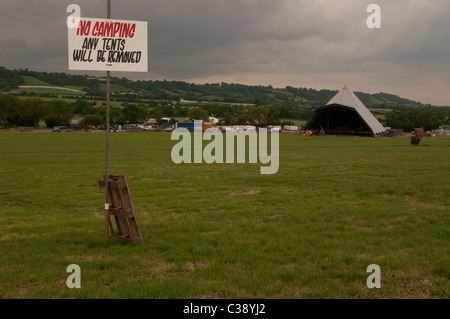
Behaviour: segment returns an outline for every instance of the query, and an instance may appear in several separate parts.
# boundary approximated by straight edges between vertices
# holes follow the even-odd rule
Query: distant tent
[[[304,130],[319,131],[324,130],[326,134],[339,134],[350,135],[373,136],[381,136],[386,130],[368,109],[346,85],[325,105],[318,107],[305,125]]]

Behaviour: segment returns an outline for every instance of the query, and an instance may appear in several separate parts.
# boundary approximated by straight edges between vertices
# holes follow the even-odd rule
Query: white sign
[[[78,26],[73,28],[68,27],[68,50],[69,70],[119,71],[136,72],[148,72],[147,21],[139,21],[108,19],[80,18]]]

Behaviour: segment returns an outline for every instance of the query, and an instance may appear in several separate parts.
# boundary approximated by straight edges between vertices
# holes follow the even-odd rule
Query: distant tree
[[[281,105],[273,104],[275,105],[269,106],[269,109],[267,117],[266,124],[271,125],[279,125],[280,123],[280,114],[282,109]]]
[[[426,130],[431,130],[437,128],[445,123],[445,111],[442,111],[429,108],[424,110],[418,109],[403,109],[400,111],[393,111],[385,113],[385,125],[394,128],[401,128],[407,131],[411,131],[415,128],[423,128]]]
[[[18,86],[19,85],[24,83],[24,79],[19,75],[15,72],[7,69],[4,67],[0,67],[0,91],[8,91],[13,88],[17,88]]]
[[[73,116],[74,112],[73,111],[73,107],[68,104],[65,100],[58,99],[50,101],[49,108],[47,116],[45,120],[47,127],[52,127],[56,125],[65,126],[69,125],[70,120]]]
[[[74,113],[77,114],[85,115],[86,114],[92,113],[93,109],[93,106],[86,100],[81,99],[77,99],[73,106],[74,108]]]
[[[100,87],[99,83],[93,83],[92,85],[83,89],[86,93],[86,95],[91,96],[102,96],[106,94],[106,92],[101,90]]]
[[[189,116],[188,115],[189,108],[187,107],[177,106],[179,107],[175,107],[174,112],[174,116],[185,117]]]
[[[291,118],[299,120],[308,120],[311,116],[313,112],[312,110],[309,110],[302,107],[298,107],[293,109],[289,112],[289,116],[283,118]]]
[[[385,113],[385,122],[386,126],[394,128],[400,128],[405,130],[406,131],[410,131],[414,129],[417,125],[417,119],[416,121],[417,112],[415,112],[411,110],[403,110],[399,112],[393,111]]]
[[[122,112],[126,121],[130,123],[134,123],[135,124],[144,122],[148,117],[149,115],[149,111],[147,108],[133,104],[126,104]]]
[[[105,118],[98,114],[88,114],[83,118],[82,123],[83,126],[92,125],[96,126],[105,123]]]
[[[237,118],[230,112],[226,112],[224,115],[223,121],[225,124],[226,125],[235,125],[237,121]]]
[[[157,101],[151,100],[148,105],[150,108],[154,108],[159,107],[159,103]]]
[[[110,110],[110,120],[111,124],[122,125],[125,123],[125,116],[123,113],[122,109],[117,107],[112,107]],[[106,117],[107,116],[103,117],[106,118]]]
[[[33,99],[28,99],[23,101],[24,108],[24,112],[23,114],[30,118],[30,119],[35,127],[38,127],[41,119],[45,119],[49,112],[50,108],[48,103],[43,101],[39,98],[31,98]]]
[[[14,124],[18,117],[20,116],[19,109],[22,102],[18,97],[4,94],[0,95],[0,121],[2,121],[5,125]]]
[[[160,119],[164,117],[164,115],[160,109],[159,108],[155,109],[151,114],[150,117],[156,119],[157,121],[162,120]]]
[[[226,111],[227,112],[229,109],[230,105],[219,104],[217,103],[214,103],[210,104],[202,105],[201,108],[207,111],[208,111],[209,115],[217,117],[223,117]]]
[[[423,111],[419,113],[417,117],[417,121],[421,124],[420,125],[419,127],[423,127],[425,131],[426,130],[432,130],[437,128],[444,123],[444,119],[445,119],[437,110],[429,109]]]
[[[208,111],[197,107],[191,107],[188,112],[188,115],[191,119],[198,120],[208,121],[209,117],[209,115]]]
[[[269,109],[268,107],[264,105],[259,105],[261,106],[254,107],[248,110],[246,116],[248,121],[252,122],[256,122],[258,125],[262,125],[262,124],[267,122],[267,120],[269,113]]]
[[[160,109],[164,116],[166,117],[170,117],[174,115],[174,110],[173,106],[169,105],[164,105],[166,106],[161,106]]]
[[[274,107],[278,107],[279,111],[279,118],[289,118],[290,116],[291,107],[278,103],[273,105]]]

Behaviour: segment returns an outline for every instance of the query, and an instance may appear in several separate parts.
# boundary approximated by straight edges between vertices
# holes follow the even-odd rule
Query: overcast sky
[[[289,86],[338,90],[346,84],[353,90],[371,93],[386,92],[422,102],[438,105],[450,105],[450,0],[444,0],[189,0],[112,0],[112,18],[147,21],[149,28],[149,73],[130,73],[112,72],[113,76],[125,76],[132,79],[179,80],[197,83],[218,83],[222,82],[281,87]],[[67,6],[72,3],[80,5],[82,17],[106,18],[106,0],[0,0],[0,65],[10,68],[27,68],[38,71],[77,73],[68,70],[66,12]],[[381,29],[369,29],[365,23],[369,15],[365,10],[371,2],[381,6]],[[80,72],[97,75],[104,73]]]

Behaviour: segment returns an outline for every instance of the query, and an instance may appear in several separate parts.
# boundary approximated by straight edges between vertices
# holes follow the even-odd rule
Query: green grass
[[[50,94],[67,95],[65,96],[72,95],[82,96],[86,94],[82,92],[70,91],[62,89],[48,88],[26,88],[20,90],[26,91],[29,95],[29,93],[33,92],[37,94]],[[71,88],[73,87],[69,87],[67,88]]]
[[[85,93],[69,91],[61,89],[45,88],[26,88],[20,90],[25,91],[28,93],[34,92],[35,93],[58,94],[73,95],[82,95]],[[26,86],[42,86],[59,87],[56,85],[51,85],[32,76],[22,76],[25,82],[21,85]],[[61,86],[61,88],[66,88],[73,89],[81,91],[83,90],[83,87],[79,86]]]
[[[129,92],[134,93],[134,90],[120,85],[115,83],[111,83],[110,86],[110,91],[113,93],[125,93]],[[99,86],[100,86],[100,90],[105,91],[106,91],[106,83],[100,83]]]
[[[36,77],[30,76],[22,76],[25,82],[21,85],[28,86],[50,86],[49,84],[45,82],[35,78]]]
[[[139,246],[125,243],[116,238],[104,239],[103,194],[97,183],[104,173],[104,133],[5,133],[1,132],[0,140],[0,298],[449,298],[450,263],[449,259],[450,163],[450,139],[424,139],[419,146],[410,146],[409,139],[324,137],[280,136],[280,168],[276,175],[260,175],[260,164],[173,164],[169,155],[173,144],[168,133],[111,133],[111,174],[124,174],[129,176],[133,197],[145,243]],[[381,267],[381,289],[366,288],[367,266],[374,263]],[[81,267],[81,289],[68,289],[66,267],[74,263]]]
[[[61,96],[61,92],[65,92],[64,91],[60,91],[57,93],[59,93],[56,99],[59,99],[63,100],[70,104],[76,102],[76,99],[66,98],[66,96],[68,96],[72,95],[71,92],[67,92],[67,94],[63,93]],[[18,95],[18,98],[23,99],[21,100],[32,99],[37,97],[39,98],[43,101],[50,102],[54,100],[55,100],[55,98],[51,97],[33,96],[22,96]],[[77,98],[78,98],[87,100],[89,103],[94,102],[98,103],[95,105],[99,106],[102,106],[105,101],[106,100],[94,100],[88,99],[83,96],[80,96],[78,93]],[[111,101],[110,104],[112,106],[118,106],[123,105],[123,102],[119,102]]]
[[[385,115],[386,114],[374,114],[374,115],[379,121],[383,121],[386,120]]]
[[[288,121],[294,123],[292,124],[299,127],[300,130],[304,125],[305,125],[307,121],[305,120],[288,119],[281,119],[281,121]]]

